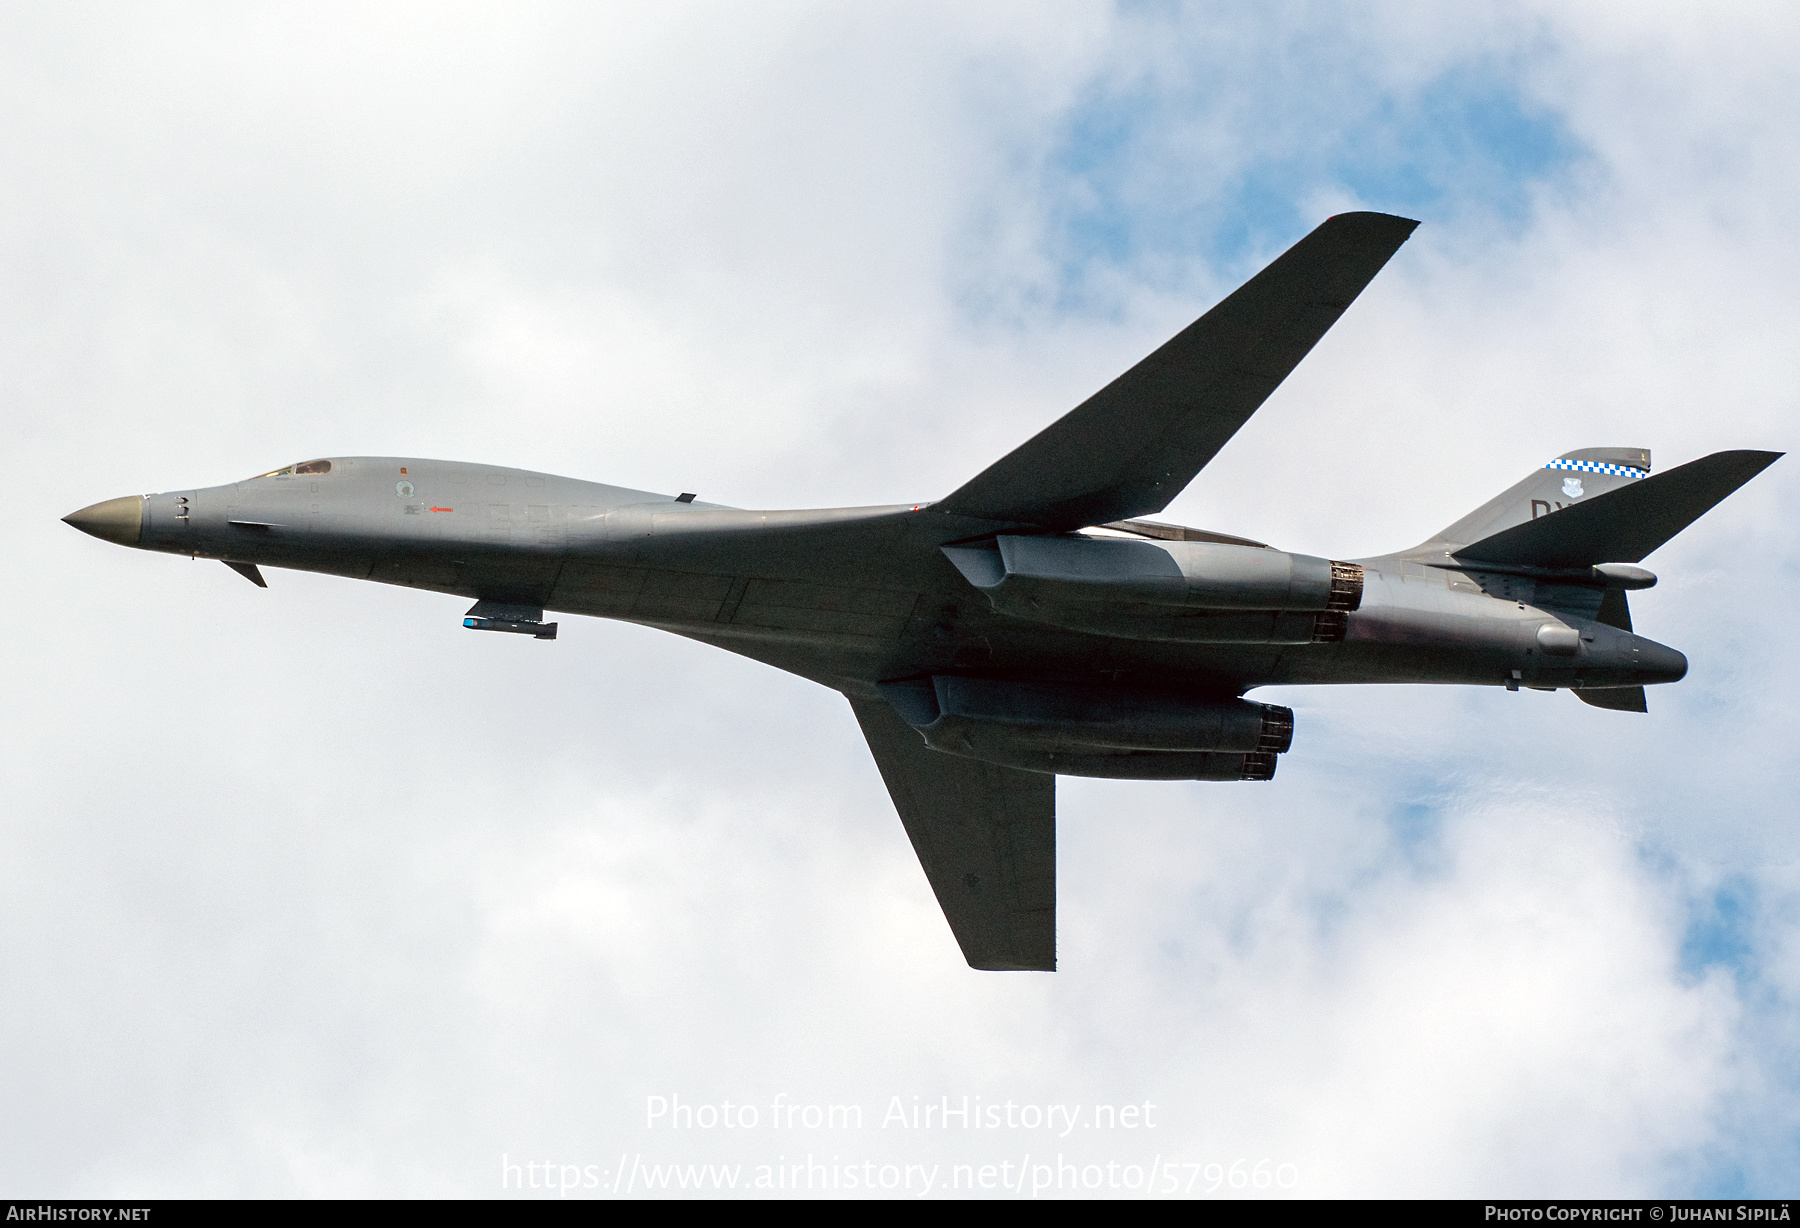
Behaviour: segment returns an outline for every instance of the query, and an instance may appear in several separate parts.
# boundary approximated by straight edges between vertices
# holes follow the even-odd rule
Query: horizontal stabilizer
[[[1638,563],[1780,457],[1781,453],[1738,450],[1716,453],[1671,470],[1648,477],[1512,527],[1455,550],[1456,557],[1466,560],[1551,568],[1574,568],[1609,562]]]
[[[1574,688],[1573,693],[1583,702],[1599,708],[1640,713],[1647,713],[1647,702],[1644,687],[1589,689]]]
[[[1191,481],[1316,344],[1419,224],[1415,221],[1373,212],[1354,212],[1329,219],[1189,327],[1089,399],[936,505],[935,511],[999,521],[1072,529],[1159,512]]]

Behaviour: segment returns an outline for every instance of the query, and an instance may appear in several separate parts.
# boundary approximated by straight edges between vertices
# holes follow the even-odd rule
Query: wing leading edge
[[[1210,311],[1099,392],[937,504],[934,511],[1067,530],[1160,512],[1224,445],[1325,334],[1419,224],[1414,221],[1371,211],[1331,217]]]
[[[850,697],[850,702],[909,837],[968,964],[982,970],[1055,970],[1055,777],[948,755],[931,749],[885,702]]]

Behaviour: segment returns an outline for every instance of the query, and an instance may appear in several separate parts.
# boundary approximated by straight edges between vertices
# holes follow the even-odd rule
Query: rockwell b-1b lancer
[[[1152,780],[1269,781],[1293,736],[1292,710],[1243,698],[1253,688],[1291,684],[1428,682],[1570,691],[1595,708],[1645,712],[1645,685],[1680,680],[1688,666],[1682,653],[1634,633],[1625,594],[1657,582],[1640,561],[1778,457],[1765,451],[1721,451],[1652,477],[1648,449],[1610,446],[1567,452],[1411,550],[1337,561],[1153,520],[1265,401],[1407,239],[1416,222],[1366,211],[1331,218],[1146,359],[945,498],[924,504],[820,510],[753,511],[516,469],[408,458],[340,457],[307,461],[233,484],[108,500],[65,518],[92,536],[144,549],[220,560],[260,586],[263,566],[295,568],[472,597],[466,628],[555,639],[546,611],[620,619],[664,629],[797,673],[845,694],[963,955],[976,969],[1055,969],[1055,776]]]

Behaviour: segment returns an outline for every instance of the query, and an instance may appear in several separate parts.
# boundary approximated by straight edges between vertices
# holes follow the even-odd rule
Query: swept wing
[[[1418,225],[1414,220],[1359,211],[1330,218],[1230,296],[1102,390],[953,493],[937,507],[953,514],[1067,530],[1160,512],[1214,456],[1316,344]]]
[[[968,964],[978,970],[1055,970],[1055,776],[942,754],[928,747],[884,701],[850,697],[850,702],[914,848]]]

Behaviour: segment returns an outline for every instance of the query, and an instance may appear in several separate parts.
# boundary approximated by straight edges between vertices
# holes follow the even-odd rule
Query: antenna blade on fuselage
[[[1324,335],[1418,225],[1415,221],[1378,213],[1356,211],[1327,220],[1217,306],[1098,393],[936,505],[934,511],[1069,530],[1161,511],[1226,443]]]

